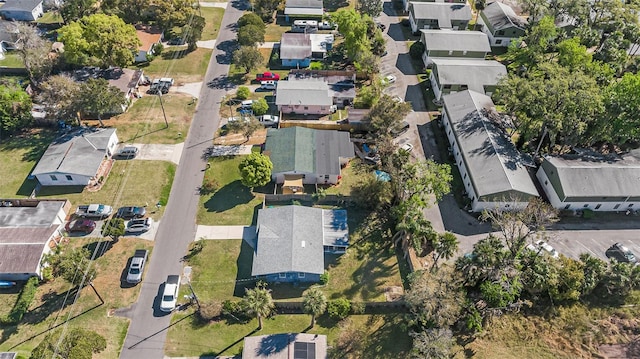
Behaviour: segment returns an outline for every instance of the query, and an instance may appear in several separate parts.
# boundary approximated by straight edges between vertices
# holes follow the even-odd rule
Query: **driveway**
[[[256,236],[256,230],[255,226],[212,226],[198,225],[196,231],[195,240],[213,240],[236,239],[243,239],[247,241],[252,241]]]
[[[131,144],[121,145],[121,147],[133,145],[139,149],[139,153],[135,159],[138,160],[152,160],[167,161],[179,164],[183,149],[185,143],[173,144],[175,145],[161,144],[146,144],[135,143]]]

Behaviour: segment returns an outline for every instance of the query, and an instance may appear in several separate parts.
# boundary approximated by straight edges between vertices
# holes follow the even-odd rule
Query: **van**
[[[136,157],[139,151],[138,147],[132,146],[125,146],[125,147],[121,149],[117,152],[118,157],[122,158],[131,159]]]

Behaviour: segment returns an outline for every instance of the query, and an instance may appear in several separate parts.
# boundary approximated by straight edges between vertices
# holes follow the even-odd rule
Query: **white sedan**
[[[396,76],[390,74],[384,77],[383,82],[386,84],[391,84],[396,82]]]
[[[407,143],[401,146],[402,151],[403,150],[410,153],[412,151],[413,147],[414,146],[410,143]]]

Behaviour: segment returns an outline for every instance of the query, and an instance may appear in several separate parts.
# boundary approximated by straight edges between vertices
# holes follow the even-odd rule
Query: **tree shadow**
[[[164,60],[171,60],[180,59],[188,55],[189,53],[190,52],[186,49],[181,48],[177,49],[165,49],[162,53],[161,55]]]
[[[341,8],[345,7],[349,5],[349,1],[347,0],[325,0],[323,4],[326,12],[334,12]]]
[[[56,131],[46,129],[37,132],[18,134],[20,135],[15,135],[7,139],[5,138],[0,138],[0,152],[15,150],[25,150],[25,152],[22,156],[22,161],[30,162],[39,160],[50,144],[58,134]]]
[[[216,59],[218,64],[225,64],[230,65],[232,61],[233,53],[238,47],[238,43],[235,39],[233,40],[228,40],[217,43],[216,48],[222,52],[216,55]]]
[[[371,323],[368,323],[371,328],[376,324],[375,321],[382,320],[383,324],[376,330],[367,334],[367,344],[363,351],[363,357],[372,358],[383,357],[396,358],[408,357],[412,344],[411,338],[408,334],[404,320],[404,316],[400,314],[394,314],[390,315],[376,315],[371,317]]]
[[[111,249],[114,243],[115,242],[111,240],[108,240],[104,241],[100,241],[92,242],[83,246],[83,248],[88,250],[91,255],[95,254],[94,260],[99,258],[103,256],[107,251]]]
[[[81,193],[85,190],[85,186],[76,185],[78,186],[50,186],[42,187],[38,192],[38,196],[52,196],[70,194],[74,194]]]
[[[24,317],[22,323],[35,324],[40,323],[46,319],[56,311],[61,311],[70,306],[74,303],[74,299],[77,294],[79,288],[76,286],[62,293],[52,292],[47,293],[42,296],[42,304],[39,306],[30,310]]]
[[[244,239],[241,243],[241,249],[236,261],[237,271],[233,296],[238,297],[242,297],[245,293],[245,289],[254,287],[255,282],[252,278],[251,272],[252,270],[253,252],[254,254],[253,248]]]
[[[204,204],[204,206],[208,212],[223,212],[233,208],[239,205],[248,203],[255,197],[248,188],[242,184],[240,180],[237,180],[226,185],[220,189],[208,200]]]

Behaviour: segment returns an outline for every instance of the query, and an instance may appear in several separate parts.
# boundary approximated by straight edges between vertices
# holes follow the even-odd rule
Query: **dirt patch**
[[[228,134],[224,136],[217,137],[213,140],[215,145],[260,145],[265,143],[267,130],[263,129],[255,132],[248,140],[245,136],[239,133],[233,134]]]

